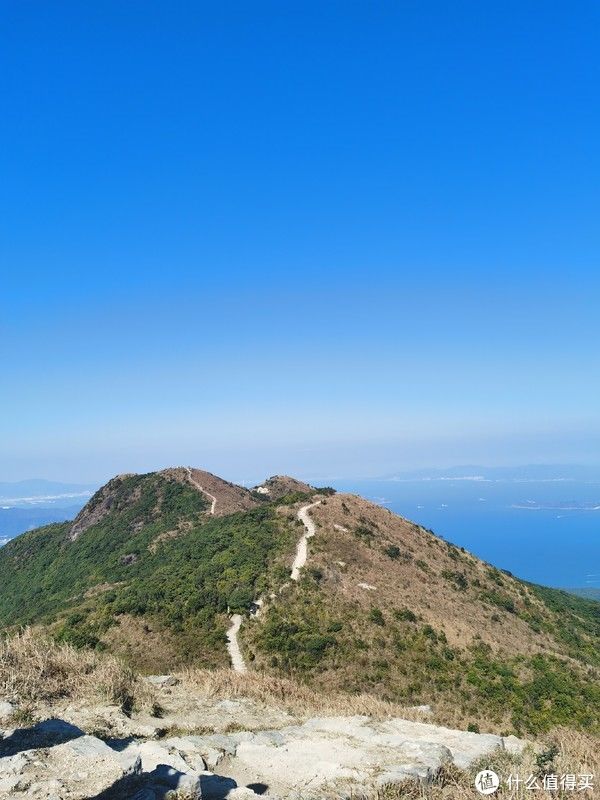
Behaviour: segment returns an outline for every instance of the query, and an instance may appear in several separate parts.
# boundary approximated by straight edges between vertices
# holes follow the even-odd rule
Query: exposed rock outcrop
[[[172,730],[191,720],[153,718],[156,728],[105,708],[106,725],[119,732],[119,737],[89,735],[78,725],[59,719],[47,720],[30,728],[4,731],[0,743],[0,797],[75,800],[162,800],[175,790],[191,800],[231,800],[261,796],[273,800],[316,800],[333,791],[338,798],[356,796],[356,791],[368,791],[410,780],[430,782],[446,764],[463,768],[499,748],[517,752],[524,746],[520,740],[487,734],[467,733],[438,726],[399,719],[380,721],[364,716],[314,718],[269,729],[221,733],[166,735],[160,724]],[[260,712],[250,701],[242,700],[213,702],[213,719],[230,729],[230,719],[256,723]],[[169,681],[161,680],[158,687],[174,686]]]
[[[127,477],[132,477],[128,474],[123,474],[115,477],[97,491],[76,517],[68,531],[68,538],[73,542],[87,530],[100,522],[109,514],[119,506],[119,491]],[[137,500],[136,490],[139,494],[139,488],[135,488],[133,497],[128,498],[128,503]]]

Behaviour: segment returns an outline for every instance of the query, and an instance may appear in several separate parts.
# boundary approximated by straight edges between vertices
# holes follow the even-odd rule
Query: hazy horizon
[[[171,467],[188,466],[205,469],[234,482],[248,486],[258,483],[274,474],[287,474],[307,480],[337,480],[341,481],[364,480],[392,480],[396,477],[409,480],[434,479],[446,476],[452,479],[483,477],[487,480],[502,480],[503,476],[515,481],[531,479],[523,475],[530,473],[532,479],[538,481],[563,479],[567,481],[587,479],[600,482],[600,462],[530,462],[497,464],[469,463],[426,464],[419,466],[400,466],[377,470],[374,466],[369,470],[361,472],[344,471],[323,473],[308,470],[303,473],[284,469],[267,469],[259,472],[256,466],[251,463],[246,464],[246,469],[234,474],[230,471],[217,472],[208,465],[197,461],[180,462],[172,461],[153,465],[135,471],[142,473],[157,471]],[[58,476],[51,478],[40,475],[31,475],[15,478],[0,476],[0,499],[7,499],[3,492],[7,487],[40,483],[40,492],[44,489],[43,484],[77,488],[88,488],[100,486],[114,476],[133,470],[118,470],[112,473],[88,480]],[[545,477],[546,472],[553,477]]]

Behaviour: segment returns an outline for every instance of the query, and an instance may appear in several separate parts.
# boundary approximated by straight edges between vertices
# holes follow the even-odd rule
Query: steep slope
[[[247,491],[198,471],[192,471],[215,496],[217,503],[230,509],[229,515],[210,515],[211,500],[189,480],[185,468],[146,475],[118,476],[100,490],[72,524],[52,525],[20,536],[0,550],[0,625],[48,624],[59,638],[81,645],[103,645],[124,655],[140,667],[152,670],[192,660],[209,665],[226,664],[225,635],[228,610],[245,609],[257,595],[280,583],[281,576],[271,577],[291,557],[296,537],[286,519],[269,506],[254,502]],[[240,505],[248,510],[235,511]]]
[[[554,590],[529,585],[489,565],[422,528],[354,495],[338,494],[280,477],[267,481],[275,499],[242,489],[201,471],[181,468],[145,475],[119,476],[100,490],[73,523],[49,526],[23,535],[0,550],[0,626],[7,627],[33,623],[46,626],[60,640],[110,649],[145,671],[158,672],[186,664],[228,666],[226,635],[232,614],[244,617],[239,634],[244,662],[250,669],[291,676],[326,692],[367,692],[400,705],[434,703],[440,720],[457,727],[469,724],[498,732],[543,730],[555,723],[597,730],[600,724],[600,604]]]
[[[404,703],[429,703],[446,707],[448,721],[516,730],[540,730],[557,723],[596,728],[600,721],[600,605],[558,591],[525,584],[425,530],[358,497],[340,494],[325,498],[310,511],[318,532],[309,542],[310,556],[297,584],[290,584],[241,632],[248,656],[257,667],[299,677],[324,690],[370,691],[388,700]]]
[[[200,493],[204,501],[201,511],[219,516],[224,516],[231,513],[249,510],[258,504],[248,490],[224,480],[208,472],[193,468],[180,467],[167,469],[153,474],[165,481],[164,486],[178,484],[184,487],[191,487]],[[119,475],[112,479],[96,493],[76,517],[69,529],[68,536],[73,542],[89,528],[100,523],[112,514],[128,512],[131,507],[139,503],[144,487],[143,476],[135,475]],[[165,494],[159,491],[151,514],[154,519],[160,519],[163,515],[162,504]],[[143,513],[139,520],[130,520],[133,525],[141,524],[148,521],[148,509],[142,504]]]

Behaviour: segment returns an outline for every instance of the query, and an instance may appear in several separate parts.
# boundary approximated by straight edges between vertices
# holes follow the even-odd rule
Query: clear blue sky
[[[1,305],[0,480],[30,477],[100,480],[115,472],[192,462],[240,480],[282,470],[307,475],[358,475],[414,466],[468,462],[595,461],[600,440],[599,407],[600,210],[599,5],[594,2],[265,2],[16,2],[3,2],[0,30],[0,217]]]

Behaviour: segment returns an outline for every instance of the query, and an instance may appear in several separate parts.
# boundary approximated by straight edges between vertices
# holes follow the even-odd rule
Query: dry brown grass
[[[493,768],[503,780],[503,785],[494,797],[504,800],[528,800],[539,795],[547,798],[592,797],[590,792],[528,790],[522,785],[517,789],[508,790],[504,782],[510,774],[526,779],[531,775],[557,774],[592,774],[600,781],[600,742],[597,737],[565,728],[557,728],[530,744],[521,756],[500,750],[467,771],[451,766],[444,769],[433,784],[426,786],[411,781],[402,786],[385,788],[367,795],[356,794],[356,800],[471,800],[481,797],[474,789],[474,777],[480,769]],[[423,716],[413,709],[386,702],[369,695],[324,694],[290,680],[257,673],[240,674],[227,670],[204,670],[190,669],[179,675],[183,688],[207,699],[250,698],[266,705],[279,707],[297,716],[365,714],[377,718],[399,717],[423,721]]]
[[[95,699],[118,705],[125,711],[130,711],[134,708],[151,708],[155,701],[151,687],[115,657],[88,650],[78,650],[68,645],[58,644],[53,640],[30,629],[26,629],[20,633],[0,640],[0,697],[18,700],[21,706],[53,701],[63,697],[80,700]]]
[[[319,536],[311,541],[310,562],[335,580],[331,583],[338,601],[350,600],[368,609],[375,604],[384,609],[408,607],[436,629],[443,628],[450,645],[461,648],[470,644],[477,635],[495,651],[517,652],[531,655],[541,651],[563,651],[545,632],[535,631],[518,615],[481,602],[481,592],[500,590],[510,596],[517,607],[524,611],[522,590],[534,608],[543,613],[544,608],[532,592],[509,576],[501,574],[502,588],[490,579],[487,565],[472,555],[454,548],[450,550],[444,542],[413,523],[360,497],[340,493],[313,509],[312,514],[319,528]],[[375,539],[371,545],[335,528],[335,524],[344,526],[351,532],[362,524],[375,531]],[[464,572],[470,583],[465,591],[457,591],[453,584],[442,576],[443,570]],[[407,559],[391,560],[381,551],[384,544],[396,544]],[[358,588],[359,582],[376,586],[376,591],[370,592]],[[427,574],[418,568],[418,562],[428,565]],[[346,567],[340,570],[337,559],[345,561]],[[475,578],[481,583],[478,587],[473,584]]]
[[[229,669],[208,670],[189,668],[178,675],[182,681],[183,687],[206,699],[221,699],[248,698],[272,706],[276,706],[298,716],[321,715],[325,716],[342,715],[365,715],[380,719],[396,717],[417,721],[424,721],[423,714],[412,708],[388,702],[367,694],[322,693],[291,680],[263,673],[236,673]]]
[[[61,645],[30,630],[26,630],[20,634],[0,640],[0,698],[18,699],[20,707],[38,708],[45,703],[65,699],[81,702],[103,701],[117,704],[126,709],[151,707],[156,699],[154,690],[115,657]],[[479,769],[492,768],[503,778],[501,789],[493,796],[501,800],[530,800],[538,795],[547,798],[592,797],[591,792],[533,792],[522,785],[516,790],[507,790],[504,781],[510,774],[526,778],[532,775],[592,774],[600,781],[600,740],[596,737],[565,728],[558,728],[529,745],[521,756],[499,750],[467,771],[450,766],[444,769],[432,785],[426,786],[411,782],[365,795],[357,794],[355,800],[470,800],[481,796],[474,790],[474,778]],[[189,669],[180,674],[181,690],[203,700],[245,698],[283,709],[299,717],[364,714],[377,718],[402,717],[409,719],[422,719],[419,712],[366,695],[323,694],[288,679],[258,673],[240,674],[225,669],[213,670]]]
[[[600,777],[599,738],[563,728],[557,728],[528,747],[522,755],[516,755],[500,750],[478,763],[473,764],[469,770],[460,770],[452,766],[445,768],[430,787],[411,782],[402,786],[385,788],[367,795],[356,794],[356,800],[471,800],[482,797],[474,788],[475,776],[479,770],[491,768],[502,778],[500,788],[492,797],[502,800],[531,800],[537,796],[555,800],[576,796],[584,798],[593,798],[593,790],[576,791],[564,790],[553,791],[527,788],[524,781],[534,775],[543,788],[543,776],[553,774],[559,777],[566,774],[579,776],[585,774],[594,775],[596,784]],[[506,780],[511,774],[525,780],[517,787],[507,788]]]

